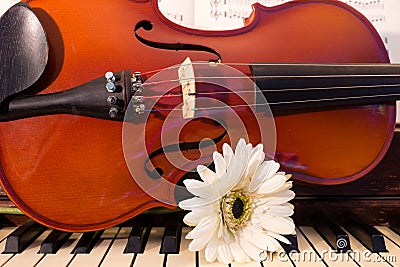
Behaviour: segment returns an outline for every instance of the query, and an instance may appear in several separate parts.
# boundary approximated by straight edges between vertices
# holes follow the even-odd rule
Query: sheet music
[[[0,17],[10,8],[18,2],[20,1],[18,0],[1,0],[0,5]]]
[[[181,25],[192,28],[195,28],[194,18],[195,18],[194,0],[158,0],[159,9],[166,17],[175,23]]]

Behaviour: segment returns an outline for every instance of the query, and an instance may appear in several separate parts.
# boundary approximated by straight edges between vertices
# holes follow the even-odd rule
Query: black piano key
[[[196,267],[200,267],[200,256],[199,251],[196,251],[195,254],[195,265]]]
[[[7,237],[4,253],[20,253],[36,239],[40,235],[45,231],[45,227],[33,221],[29,221],[16,229]]]
[[[72,254],[86,254],[90,253],[90,252],[101,236],[104,231],[102,230],[100,231],[96,231],[83,233],[77,244],[71,253]]]
[[[72,234],[73,233],[64,232],[57,230],[53,230],[46,238],[41,244],[40,248],[39,253],[44,254],[55,254],[66,241]]]
[[[285,237],[289,240],[291,244],[287,244],[279,241],[282,247],[287,254],[288,254],[292,252],[299,252],[297,237],[297,235],[285,235]]]
[[[16,224],[14,224],[6,217],[2,214],[0,214],[0,229],[5,227],[13,225],[13,226]]]
[[[167,224],[165,228],[162,240],[160,251],[161,254],[179,254],[181,236],[182,232],[182,228],[180,224],[178,223],[174,223],[176,224]]]
[[[387,252],[383,234],[380,233],[377,229],[370,225],[364,224],[354,224],[346,227],[353,236],[354,236],[365,246],[372,252]]]
[[[129,235],[127,244],[125,248],[124,253],[143,253],[145,246],[150,234],[151,228],[150,226],[145,226],[142,222],[134,221],[132,225],[132,229]]]
[[[337,251],[337,252],[344,253],[350,250],[351,250],[350,240],[349,237],[346,232],[344,232],[340,226],[332,222],[331,220],[324,216],[322,216],[320,222],[315,225],[315,228],[319,233],[331,247]]]

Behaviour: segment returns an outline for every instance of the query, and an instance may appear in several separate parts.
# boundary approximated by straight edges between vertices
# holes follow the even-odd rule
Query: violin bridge
[[[195,82],[195,78],[193,66],[191,61],[189,57],[187,57],[178,69],[178,73],[179,81],[181,85],[182,89],[183,101],[182,110],[183,114],[183,118],[186,119],[194,118],[196,109],[195,102],[196,91]]]

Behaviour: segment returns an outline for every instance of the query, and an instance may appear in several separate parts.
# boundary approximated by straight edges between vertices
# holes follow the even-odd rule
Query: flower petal
[[[202,165],[198,165],[197,167],[197,171],[200,176],[200,177],[205,183],[209,184],[213,182],[217,179],[217,177],[216,173],[211,170],[207,167]]]
[[[270,231],[266,232],[272,237],[286,244],[291,244],[291,242],[285,237],[279,234],[273,233],[275,232],[268,232]]]
[[[282,175],[275,175],[269,179],[266,179],[261,185],[258,189],[257,192],[259,194],[270,194],[276,191],[286,184],[286,177]]]
[[[263,151],[263,145],[264,144],[260,143],[257,145],[253,148],[252,148],[250,156],[250,158],[254,156],[254,155],[260,151]]]
[[[221,177],[225,172],[226,174],[226,166],[227,166],[225,161],[221,154],[215,151],[213,154],[213,157],[215,168],[216,173],[217,177]]]
[[[278,205],[286,203],[291,200],[295,197],[295,193],[293,191],[289,190],[285,190],[266,196],[260,197],[257,202],[258,202],[258,205],[263,205],[268,203],[268,205]]]
[[[256,171],[259,167],[262,162],[264,161],[265,157],[265,153],[264,153],[262,144],[258,144],[251,152],[251,154],[248,163],[247,169],[245,175],[245,177],[253,177]]]
[[[280,164],[272,160],[269,161],[266,161],[261,164],[255,172],[249,187],[249,192],[253,192],[259,189],[259,188],[264,182],[266,180],[276,174],[276,172],[279,170]]]
[[[208,244],[205,250],[205,257],[206,261],[212,262],[216,260],[217,259],[218,251],[218,239],[216,238],[212,238]]]
[[[179,202],[178,206],[182,209],[187,210],[191,210],[196,208],[200,208],[205,206],[210,205],[210,201],[208,200],[197,197],[192,197],[194,198],[187,199]]]
[[[255,246],[251,243],[246,240],[242,239],[240,241],[240,245],[247,255],[255,261],[259,262],[260,260],[260,255],[262,252],[259,248]]]
[[[206,235],[214,235],[217,229],[217,227],[219,223],[219,219],[218,215],[214,214],[210,215],[212,216],[208,216],[202,219],[194,229],[188,233],[186,237],[189,239],[198,239]]]
[[[286,205],[282,204],[284,205],[278,205],[269,207],[266,214],[273,216],[288,217],[293,215],[294,211],[293,210],[293,206],[291,205]],[[286,204],[288,204],[287,202]]]
[[[204,249],[206,245],[207,245],[210,240],[210,236],[206,235],[205,235],[200,238],[194,239],[190,242],[188,249],[193,252],[195,252]]]
[[[227,168],[231,167],[230,166],[231,161],[234,156],[234,153],[231,147],[231,146],[226,143],[224,143],[222,147],[223,151],[223,156],[226,163]]]
[[[218,187],[216,187],[219,191],[217,195],[222,196],[226,194],[236,186],[240,181],[244,173],[247,162],[246,162],[244,153],[237,153],[233,159],[231,164],[232,164],[231,168],[228,168],[226,173],[218,179]]]
[[[265,240],[266,250],[274,252],[282,249],[282,247],[276,239],[266,234]]]
[[[195,226],[205,217],[210,215],[210,207],[207,206],[207,207],[198,208],[186,214],[183,219],[184,223],[188,225],[189,226]]]
[[[212,193],[209,188],[210,186],[211,185],[197,180],[191,179],[187,179],[183,181],[183,182],[186,187],[187,190],[194,195],[205,199],[212,198]]]
[[[287,181],[282,187],[276,190],[276,192],[278,192],[286,190],[292,188],[293,182],[291,181]]]
[[[222,196],[229,192],[237,183],[240,178],[239,174],[234,175],[230,173],[223,173],[225,174],[218,178],[210,184],[196,180],[192,179],[187,179],[183,181],[188,191],[194,195],[209,201],[211,203],[217,200],[222,198]]]
[[[266,231],[259,232],[257,231],[255,232],[251,230],[253,227],[249,228],[249,226],[243,233],[243,234],[242,238],[250,243],[251,243],[259,249],[259,251],[266,250],[271,251],[275,251],[281,248],[281,247],[277,241],[273,238],[268,235]]]
[[[229,244],[230,249],[232,253],[234,261],[240,263],[245,263],[250,261],[250,259],[245,252],[240,246],[238,243],[234,242],[233,242]]]
[[[216,239],[216,233],[217,229],[216,227],[212,227],[210,226],[206,228],[207,224],[210,220],[205,220],[200,226],[200,223],[199,223],[197,232],[193,232],[197,229],[196,228],[187,234],[185,238],[188,239],[194,239],[190,242],[189,246],[189,250],[195,252],[203,249],[208,245],[211,240]]]
[[[229,264],[232,263],[233,259],[233,257],[230,249],[228,245],[221,241],[220,241],[217,248],[218,250],[218,255],[217,257],[219,261],[225,264]]]
[[[257,217],[260,219],[260,226],[262,226],[265,230],[274,232],[280,234],[292,234],[295,230],[295,226],[293,222],[294,221],[289,220],[289,219],[276,216],[270,216],[262,214]]]

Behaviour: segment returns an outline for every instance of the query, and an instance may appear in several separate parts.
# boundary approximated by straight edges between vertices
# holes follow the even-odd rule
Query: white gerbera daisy
[[[265,156],[262,143],[253,148],[251,144],[246,144],[242,138],[238,143],[234,153],[228,144],[223,144],[223,155],[215,151],[213,155],[215,167],[215,172],[204,166],[200,165],[197,169],[202,181],[187,179],[184,183],[188,191],[196,196],[180,202],[179,207],[186,210],[192,210],[184,218],[185,224],[196,227],[185,237],[192,240],[189,246],[189,250],[194,251],[205,249],[205,259],[211,262],[217,260],[226,264],[237,262],[247,262],[251,260],[260,261],[260,252],[265,251],[278,251],[281,247],[278,240],[286,243],[290,243],[283,235],[295,233],[295,225],[290,217],[293,213],[293,205],[288,203],[294,196],[294,192],[290,190],[292,182],[287,180],[291,177],[282,172],[278,172],[279,164],[274,161],[264,161]]]

